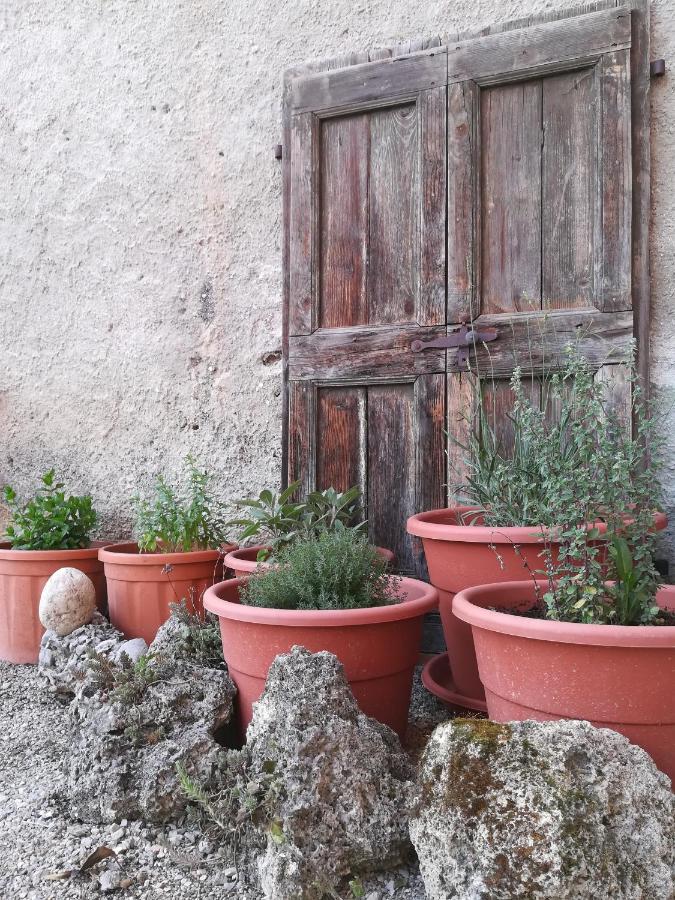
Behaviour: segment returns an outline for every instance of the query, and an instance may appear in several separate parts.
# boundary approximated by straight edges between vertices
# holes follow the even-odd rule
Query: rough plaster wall
[[[569,0],[457,0],[453,2],[280,0],[276,2],[205,0],[6,0],[0,6],[0,349],[2,356],[0,391],[0,484],[11,481],[22,493],[33,489],[38,472],[54,464],[72,487],[93,493],[108,536],[122,535],[128,525],[130,494],[159,470],[175,475],[186,452],[192,451],[217,474],[226,496],[235,497],[278,481],[280,466],[280,363],[264,364],[261,357],[281,345],[281,167],[271,149],[280,139],[281,74],[285,67],[304,60],[420,36],[461,30],[573,5]],[[672,329],[675,219],[675,154],[672,139],[675,116],[675,89],[669,76],[654,86],[654,371],[658,383],[674,382],[675,334]],[[675,10],[672,0],[656,0],[653,7],[654,53],[675,63]],[[675,460],[666,475],[672,515],[675,511]]]

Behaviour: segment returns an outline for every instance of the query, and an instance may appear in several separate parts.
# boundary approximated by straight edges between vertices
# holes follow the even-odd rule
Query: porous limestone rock
[[[96,607],[96,595],[93,583],[87,575],[76,568],[64,567],[53,573],[46,582],[41,594],[39,606],[39,618],[45,629],[53,631],[60,636],[65,636],[91,621]]]
[[[181,764],[190,776],[207,792],[218,786],[225,754],[215,738],[231,717],[236,689],[225,671],[197,666],[184,660],[173,660],[168,652],[160,656],[141,658],[138,663],[105,661],[99,666],[97,691],[90,696],[76,695],[69,708],[73,734],[72,751],[65,763],[66,784],[65,791],[72,815],[86,822],[95,823],[141,818],[148,822],[162,823],[182,816],[188,801],[180,786],[176,766]]]
[[[122,633],[112,626],[99,612],[95,610],[91,622],[75,630],[68,635],[62,636],[51,630],[46,631],[41,641],[38,663],[38,671],[45,685],[59,697],[68,701],[78,692],[86,693],[96,689],[92,681],[92,654],[102,657],[112,659],[124,640]]]
[[[132,663],[136,663],[140,658],[148,653],[148,646],[146,642],[143,638],[134,638],[123,641],[115,650],[113,658],[117,663],[121,662],[122,654],[126,655]]]
[[[297,645],[290,653],[278,657],[271,666],[263,696],[255,705],[245,748],[248,783],[269,782],[264,805],[258,812],[266,832],[266,849],[257,862],[261,885],[268,900],[317,900],[335,889],[345,877],[399,863],[409,849],[407,808],[411,793],[412,769],[394,732],[360,712],[338,659],[328,652],[313,654]]]
[[[675,802],[668,778],[657,770],[649,755],[617,733],[579,721],[495,723],[482,720],[457,720],[439,726],[434,732],[422,758],[418,799],[409,825],[429,900],[483,900],[672,900],[675,893]]]

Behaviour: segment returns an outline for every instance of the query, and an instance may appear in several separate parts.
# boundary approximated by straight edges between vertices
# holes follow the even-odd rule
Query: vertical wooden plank
[[[467,474],[466,461],[467,454],[464,448],[468,446],[468,442],[475,417],[478,385],[475,376],[470,373],[454,373],[447,376],[447,393],[446,397],[447,417],[447,483],[448,503],[456,502],[463,497],[463,488]]]
[[[479,88],[472,80],[448,85],[448,151],[447,190],[448,194],[447,263],[448,276],[447,323],[458,323],[472,318],[472,304],[475,298],[475,253],[477,176],[476,165],[478,161],[477,134],[476,126],[479,106]]]
[[[370,115],[369,251],[367,288],[370,324],[397,324],[415,321],[419,278],[419,202],[419,131],[417,110],[414,104],[374,110]]]
[[[338,327],[368,323],[366,287],[368,224],[368,181],[369,125],[367,114],[359,114],[321,121],[321,158],[320,219],[321,249],[320,253],[319,322],[322,327]]]
[[[651,210],[650,199],[650,0],[632,0],[631,25],[632,40],[630,57],[631,63],[632,211],[632,299],[634,312],[639,374],[644,395],[648,397],[650,382],[649,376],[650,328],[650,274],[649,227]]]
[[[632,178],[631,133],[630,52],[626,50],[603,55],[600,65],[602,104],[601,146],[602,150],[602,208],[603,268],[600,295],[600,307],[604,312],[631,309],[631,273],[632,245],[631,241],[632,215],[631,194]]]
[[[421,145],[420,162],[421,169],[420,184],[420,283],[416,320],[421,325],[432,325],[445,323],[446,299],[446,123],[447,116],[446,86],[422,92],[419,99],[420,141]]]
[[[481,313],[521,312],[541,308],[541,106],[542,88],[540,80],[490,87],[481,93]]]
[[[314,199],[315,180],[314,173],[316,130],[312,114],[294,115],[291,122],[290,204],[289,313],[289,332],[294,335],[311,333],[315,326],[315,309],[313,289],[313,273],[315,256]]]
[[[341,492],[358,483],[364,493],[364,507],[366,503],[365,493],[367,470],[366,449],[367,445],[366,398],[366,388],[349,386],[329,387],[319,386],[317,390],[317,427],[318,443],[316,457],[316,488],[323,489],[332,487]]]
[[[602,383],[606,398],[606,406],[614,412],[627,431],[631,428],[632,408],[632,393],[629,367],[624,364],[609,364],[599,368],[595,374],[595,381]]]
[[[482,398],[482,408],[486,417],[486,423],[496,436],[500,452],[506,455],[511,455],[514,447],[514,430],[511,418],[515,397],[508,378],[502,379],[483,379],[480,386]],[[529,399],[538,409],[541,393],[539,379],[532,375],[528,376],[524,375],[522,383],[524,396]]]
[[[445,376],[441,374],[419,376],[414,383],[414,395],[416,450],[416,470],[417,499],[416,506],[419,511],[443,507],[446,501],[446,491],[444,483],[446,431],[445,404]]]
[[[416,510],[416,457],[414,417],[414,387],[412,383],[371,385],[368,392],[368,470],[369,476],[367,513],[370,540],[389,548],[396,554],[398,568],[403,574],[415,572],[415,561],[412,548],[406,537],[405,522]]]
[[[548,77],[543,80],[542,237],[542,305],[545,310],[594,306],[594,255],[597,230],[596,217],[596,199],[598,183],[596,126],[599,120],[598,88],[595,67]]]
[[[289,482],[300,480],[302,494],[311,491],[314,487],[316,468],[316,440],[317,436],[316,387],[314,383],[309,381],[290,381],[289,386]]]

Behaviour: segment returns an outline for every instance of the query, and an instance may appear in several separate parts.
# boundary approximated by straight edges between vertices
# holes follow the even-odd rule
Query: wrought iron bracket
[[[437,349],[458,348],[455,360],[456,368],[461,369],[468,368],[469,349],[479,343],[486,343],[498,339],[498,331],[496,327],[475,328],[471,325],[463,323],[458,330],[444,336],[427,341],[415,340],[411,343],[411,350],[416,353],[429,349]]]

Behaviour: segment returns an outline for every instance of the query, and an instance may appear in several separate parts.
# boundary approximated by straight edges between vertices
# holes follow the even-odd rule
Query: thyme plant
[[[548,619],[586,623],[649,624],[661,615],[653,599],[660,579],[654,565],[655,540],[654,513],[660,506],[658,473],[661,446],[651,409],[642,397],[634,365],[629,376],[633,399],[634,431],[608,399],[602,384],[579,353],[570,347],[564,371],[546,376],[541,386],[541,403],[534,404],[525,389],[521,372],[516,370],[511,380],[514,402],[509,418],[513,429],[513,450],[509,453],[503,446],[481,402],[476,429],[466,446],[468,475],[465,491],[469,502],[479,507],[485,523],[494,527],[531,526],[543,537],[542,568],[530,573],[548,584],[539,597]],[[555,421],[549,414],[552,408],[558,413]]]
[[[193,456],[187,455],[185,462],[188,477],[180,489],[170,485],[162,475],[157,476],[152,499],[134,497],[136,516],[134,530],[140,550],[144,552],[185,552],[208,549],[217,549],[226,541],[227,533],[223,503],[216,498],[210,487],[210,477],[206,472],[199,469]]]
[[[240,591],[241,602],[248,605],[278,609],[304,610],[355,609],[396,603],[396,580],[386,576],[387,563],[367,541],[366,537],[353,529],[342,528],[334,531],[326,531],[300,539],[280,551],[274,567],[254,573]]]
[[[6,532],[14,550],[44,550],[79,549],[89,547],[90,535],[96,525],[97,519],[91,496],[67,496],[62,482],[56,481],[55,469],[51,469],[41,477],[41,486],[34,497],[22,504],[18,501],[16,492],[11,486],[4,486],[3,495],[12,517]]]

